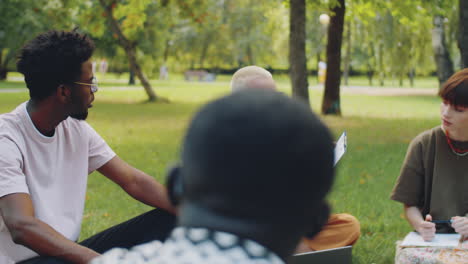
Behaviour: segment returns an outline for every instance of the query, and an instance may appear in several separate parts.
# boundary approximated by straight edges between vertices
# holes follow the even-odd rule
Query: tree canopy
[[[18,49],[29,39],[40,32],[52,29],[72,29],[77,27],[92,36],[97,46],[96,57],[106,57],[110,63],[110,70],[122,72],[136,69],[122,41],[122,35],[134,49],[134,59],[149,77],[157,76],[160,65],[166,64],[171,71],[183,72],[189,69],[209,69],[215,71],[223,69],[234,69],[245,65],[254,64],[270,69],[281,70],[286,73],[291,66],[289,61],[290,39],[290,1],[282,0],[161,0],[2,0],[0,7],[0,78],[4,78],[7,71],[15,70],[14,59]],[[461,25],[468,15],[459,18],[465,9],[464,1],[446,0],[413,1],[397,0],[393,1],[375,0],[347,0],[341,51],[343,62],[338,67],[346,75],[358,73],[367,76],[371,86],[376,78],[381,85],[389,78],[401,81],[405,78],[417,75],[428,75],[440,70],[433,45],[435,17],[441,18],[437,31],[439,39],[443,36],[444,57],[451,60],[454,70],[464,66],[462,53],[467,54],[463,49],[465,27]],[[326,30],[317,17],[324,13],[333,17],[333,7],[339,0],[305,0],[306,17],[305,32],[305,59],[308,74],[317,69],[318,60],[325,61]],[[113,27],[105,6],[109,6],[115,23]],[[121,36],[115,30],[115,24],[121,29]]]

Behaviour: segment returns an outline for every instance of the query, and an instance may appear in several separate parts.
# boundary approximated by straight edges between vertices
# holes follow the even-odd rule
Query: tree
[[[106,3],[105,0],[98,0],[104,10],[105,15],[108,21],[110,28],[113,33],[117,35],[119,43],[125,51],[127,55],[131,69],[136,75],[142,84],[148,96],[148,101],[152,102],[158,100],[158,97],[152,88],[151,85],[143,72],[140,65],[137,60],[136,42],[129,40],[124,34],[119,23],[114,16],[113,11],[117,3],[113,0],[111,4]]]
[[[437,75],[439,82],[439,87],[441,88],[443,84],[454,72],[453,65],[446,43],[445,38],[444,17],[440,15],[435,15],[433,22],[434,27],[432,31],[432,45],[434,52],[434,57],[437,71]]]
[[[287,10],[282,4],[281,0],[249,0],[227,1],[223,0],[187,1],[178,0],[175,6],[179,11],[178,20],[173,28],[172,51],[171,55],[180,66],[194,68],[239,67],[249,64],[256,64],[265,66],[272,65],[287,65],[287,55],[285,49],[288,35],[284,34],[287,24]]]
[[[346,24],[346,35],[345,33],[346,39],[345,37],[346,42],[346,46],[344,60],[344,67],[343,72],[344,84],[347,85],[348,85],[349,74],[351,65],[350,66],[351,54],[352,41],[351,38],[351,23],[349,22],[347,23]]]
[[[305,0],[290,0],[290,27],[289,50],[290,75],[292,86],[292,92],[293,96],[302,100],[309,104],[309,98],[307,74],[307,70],[305,50],[305,44],[306,32],[305,28],[306,18],[306,7]]]
[[[423,6],[432,17],[432,30],[431,34],[432,42],[432,50],[433,50],[437,76],[439,81],[439,87],[454,73],[454,69],[450,53],[450,45],[447,45],[446,36],[449,36],[448,40],[451,40],[449,34],[447,34],[446,29],[449,20],[448,17],[452,18],[456,17],[451,14],[452,9],[455,4],[455,0],[430,0],[425,2],[425,6],[423,3],[417,3],[417,7],[421,8]]]
[[[57,29],[69,28],[72,23],[69,18],[74,18],[68,12],[70,8],[67,3],[59,2],[54,3],[44,0],[29,1],[23,0],[1,0],[0,9],[0,80],[6,79],[8,71],[12,70],[14,60],[20,47],[28,40],[34,36],[44,31],[49,30],[51,23]]]
[[[341,115],[340,100],[340,91],[341,71],[340,67],[341,63],[341,50],[343,34],[345,10],[345,0],[338,0],[336,5],[331,8],[332,14],[328,31],[327,56],[327,71],[324,94],[322,102],[322,114],[328,114]]]
[[[462,68],[464,68],[468,67],[468,0],[459,0],[459,34],[458,45],[460,50],[461,56],[461,62]]]

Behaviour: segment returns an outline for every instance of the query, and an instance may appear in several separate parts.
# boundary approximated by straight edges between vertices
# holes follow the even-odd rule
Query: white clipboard
[[[346,131],[344,131],[339,138],[335,145],[334,154],[334,165],[335,167],[337,163],[342,157],[345,153],[347,148],[347,135]]]

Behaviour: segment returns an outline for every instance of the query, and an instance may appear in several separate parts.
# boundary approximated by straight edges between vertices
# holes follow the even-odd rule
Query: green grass
[[[150,81],[154,87],[161,88],[185,87],[189,84],[195,86],[209,86],[214,85],[228,87],[231,75],[218,75],[215,83],[199,82],[186,82],[182,74],[177,73],[170,75],[170,80],[166,81],[154,80]],[[104,75],[100,73],[96,73],[96,76],[100,83],[100,88],[111,87],[128,87],[128,73],[118,74],[112,73],[108,73]],[[9,72],[7,81],[0,81],[0,89],[11,88],[27,88],[22,80],[22,75],[17,72]],[[437,78],[433,76],[429,77],[419,77],[415,78],[414,87],[421,88],[438,88],[438,83]],[[371,86],[365,76],[353,76],[349,78],[348,86]],[[398,80],[396,80],[389,78],[385,79],[384,85],[380,86],[378,79],[374,78],[372,87],[386,88],[391,87],[400,87]],[[289,77],[285,74],[280,75],[275,75],[275,79],[280,87],[290,87]],[[318,85],[316,76],[309,76],[308,80],[309,85],[314,86]],[[404,79],[402,88],[411,88],[408,78]],[[135,88],[140,87],[139,81],[137,80],[137,84]],[[344,80],[342,80],[342,84],[344,85]]]
[[[402,216],[402,206],[388,199],[403,160],[409,141],[419,133],[439,124],[438,112],[439,100],[434,96],[387,96],[383,97],[356,95],[342,95],[342,105],[343,117],[321,117],[328,124],[336,137],[345,129],[348,133],[348,151],[338,165],[336,179],[333,190],[329,197],[334,212],[346,212],[354,215],[360,220],[363,234],[353,250],[353,263],[393,263],[395,247],[395,241],[402,238],[411,229]],[[177,160],[179,145],[186,127],[193,113],[206,101],[221,95],[228,93],[228,80],[212,83],[186,83],[182,81],[155,82],[158,86],[156,91],[162,96],[170,99],[171,103],[161,103],[157,104],[143,103],[146,97],[142,89],[122,90],[109,90],[104,86],[96,95],[96,102],[90,112],[89,122],[124,160],[164,182],[164,172],[168,165]],[[85,238],[103,229],[146,211],[148,207],[134,201],[115,185],[97,173],[93,173],[89,178],[86,206],[81,238]],[[17,104],[28,99],[27,92],[22,93],[2,93],[0,97],[0,113],[11,111]],[[322,95],[318,90],[311,90],[311,101],[314,109],[318,110]],[[280,86],[283,91],[288,92],[288,81],[280,81]]]

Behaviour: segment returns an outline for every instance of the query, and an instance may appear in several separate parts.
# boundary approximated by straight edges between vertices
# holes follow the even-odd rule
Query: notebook
[[[314,251],[293,255],[291,259],[290,264],[346,264],[352,264],[352,246],[347,246],[331,249],[316,251]]]
[[[345,130],[341,135],[337,142],[336,141],[334,152],[334,165],[335,167],[338,161],[339,161],[346,151],[347,147],[347,134]]]
[[[416,232],[410,232],[399,246],[404,247],[439,247],[458,248],[456,247],[468,248],[468,241],[460,243],[460,234],[436,234],[433,240],[429,242],[424,241],[422,237]]]

